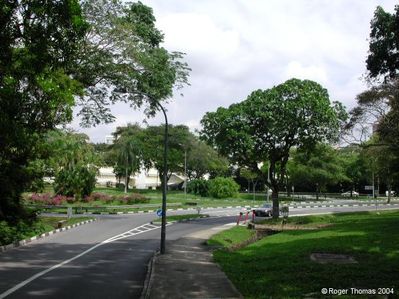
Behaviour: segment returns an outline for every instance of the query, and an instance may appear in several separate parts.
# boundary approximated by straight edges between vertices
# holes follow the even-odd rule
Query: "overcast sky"
[[[183,98],[178,91],[167,106],[169,122],[173,124],[186,124],[192,129],[199,129],[199,123],[204,114],[209,111],[214,111],[220,106],[226,107],[233,103],[242,101],[255,89],[266,89],[292,78],[309,79],[316,81],[328,89],[331,100],[339,100],[348,108],[354,107],[356,95],[366,88],[361,78],[365,71],[365,60],[367,56],[370,21],[377,5],[381,5],[385,10],[392,12],[397,1],[388,0],[212,0],[142,0],[143,3],[153,8],[158,27],[165,35],[165,42],[163,46],[170,50],[186,52],[185,60],[192,69],[189,80],[191,85],[182,90]],[[89,135],[92,142],[104,142],[105,136],[111,134],[117,126],[125,125],[129,122],[142,122],[145,118],[142,111],[136,111],[123,104],[117,104],[112,109],[117,122],[88,129],[79,128],[77,119],[72,123],[72,127]],[[152,119],[147,120],[149,124],[158,124],[164,121],[160,115]]]

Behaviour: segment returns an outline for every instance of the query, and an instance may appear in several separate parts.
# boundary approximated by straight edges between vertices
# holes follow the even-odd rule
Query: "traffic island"
[[[169,223],[177,223],[191,221],[204,218],[208,218],[210,216],[206,214],[187,214],[185,215],[179,215],[167,216],[166,218],[166,222]],[[161,225],[161,218],[159,218],[152,221],[151,220],[151,224],[157,225]]]

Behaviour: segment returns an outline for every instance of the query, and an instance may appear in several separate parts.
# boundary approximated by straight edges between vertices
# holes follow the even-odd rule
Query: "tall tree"
[[[372,127],[373,131],[373,148],[381,146],[381,151],[390,151],[390,155],[386,152],[385,157],[392,155],[399,157],[398,145],[399,139],[399,125],[397,120],[399,117],[399,83],[398,79],[399,69],[399,6],[395,6],[395,13],[386,12],[382,7],[377,7],[371,22],[371,27],[369,49],[369,55],[366,61],[367,70],[366,77],[371,85],[370,89],[360,94],[357,99],[358,104],[351,112],[351,121],[349,122],[348,129],[353,130],[353,128],[365,126]],[[392,159],[391,163],[397,164],[399,159]],[[374,143],[378,139],[378,144]],[[361,141],[365,143],[366,139]]]
[[[318,201],[320,192],[326,192],[327,185],[333,185],[339,182],[345,182],[350,180],[345,173],[345,169],[338,156],[337,151],[330,146],[325,144],[319,144],[311,151],[306,151],[300,150],[295,152],[289,166],[290,180],[296,185],[306,185],[313,189],[316,193],[316,198]]]
[[[342,165],[346,179],[339,182],[341,188],[338,191],[342,192],[345,190],[351,190],[351,196],[353,196],[352,191],[358,190],[360,192],[361,188],[369,181],[370,174],[366,165],[366,161],[361,154],[361,148],[358,146],[347,146],[337,151],[338,158],[338,162]]]
[[[146,115],[154,115],[159,108],[157,103],[171,97],[175,87],[178,88],[187,83],[189,68],[182,60],[184,54],[180,52],[170,52],[161,46],[164,36],[155,26],[155,19],[152,9],[140,2],[126,3],[120,0],[82,0],[83,12],[90,26],[80,49],[77,77],[86,85],[85,93],[79,99],[78,103],[81,108],[79,114],[82,118],[82,125],[98,124],[102,122],[111,122],[115,119],[110,110],[109,105],[118,102],[125,102],[136,108],[145,107]]]
[[[362,154],[367,162],[369,172],[373,174],[372,177],[378,179],[378,181],[385,184],[387,188],[388,194],[388,202],[390,202],[392,188],[396,178],[397,181],[399,174],[399,160],[396,152],[392,150],[391,146],[382,144],[380,139],[378,135],[374,135],[368,142],[364,144]],[[374,185],[374,181],[370,183]]]
[[[117,176],[124,176],[125,180],[125,192],[127,194],[130,177],[131,175],[139,170],[142,163],[142,156],[143,146],[141,137],[142,129],[136,124],[132,125],[128,125],[127,127],[119,128],[117,130],[114,134],[115,138],[115,142],[112,146],[112,151],[116,159],[114,167],[114,171]]]
[[[71,70],[75,64],[78,56],[78,45],[85,33],[87,25],[82,17],[78,0],[59,1],[51,0],[28,0],[16,1],[4,0],[0,4],[0,162],[0,220],[14,221],[23,216],[23,210],[20,204],[20,195],[29,184],[32,178],[28,169],[28,164],[40,155],[40,143],[45,132],[59,124],[65,123],[71,120],[74,101],[74,95],[82,94],[82,85],[72,74]]]
[[[191,140],[184,149],[187,153],[187,175],[189,179],[199,179],[203,178],[207,173],[214,177],[224,174],[228,171],[228,163],[227,159],[219,155],[214,149],[204,142],[199,140],[195,135],[191,135]]]
[[[386,12],[380,5],[375,10],[373,19],[371,21],[371,27],[369,47],[369,54],[366,63],[368,72],[367,76],[369,80],[386,81],[397,77],[399,68],[399,6],[395,6],[395,12],[393,13]]]
[[[95,177],[97,173],[97,166],[100,159],[95,152],[93,146],[89,143],[89,139],[87,135],[68,131],[54,130],[47,133],[45,145],[48,157],[46,160],[47,169],[51,172],[47,174],[55,177],[55,181],[54,188],[56,193],[75,197],[76,198],[82,198],[86,195],[89,195],[95,186]]]
[[[164,171],[163,164],[163,154],[162,150],[164,134],[164,127],[162,126],[150,126],[146,128],[141,136],[143,147],[142,154],[143,152],[143,164],[147,169],[154,167],[158,172],[160,180],[163,185],[163,179],[162,181]],[[168,129],[169,131],[169,141],[168,148],[169,146],[168,161],[168,168],[167,179],[168,181],[173,172],[178,173],[184,173],[184,157],[185,149],[189,146],[192,136],[187,126],[181,125],[169,125]]]
[[[334,140],[339,132],[340,118],[345,116],[342,105],[335,103],[331,104],[328,95],[327,90],[315,82],[306,80],[291,79],[282,84],[267,90],[257,90],[250,94],[246,100],[238,104],[234,104],[227,108],[220,108],[215,112],[208,112],[201,121],[203,128],[201,132],[202,138],[215,147],[223,155],[229,158],[232,162],[242,166],[247,166],[265,179],[272,190],[273,208],[273,217],[279,217],[279,205],[278,194],[280,186],[285,178],[287,161],[291,147],[310,148],[318,142],[325,140]],[[265,174],[258,166],[258,162],[269,161],[269,177],[265,178]]]

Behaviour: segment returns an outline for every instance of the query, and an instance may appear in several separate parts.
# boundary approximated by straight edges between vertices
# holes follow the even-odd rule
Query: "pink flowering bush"
[[[119,202],[123,204],[131,204],[148,203],[149,201],[149,199],[142,195],[137,193],[133,193],[131,194],[125,195],[121,197],[118,197]]]
[[[47,205],[51,204],[52,200],[52,195],[48,193],[41,194],[33,193],[29,198],[28,196],[28,201],[29,201],[34,204],[40,204]]]
[[[100,201],[105,203],[109,203],[109,202],[113,201],[113,198],[107,194],[98,192],[93,192],[91,195],[87,196],[84,197],[83,201],[85,202]]]
[[[54,196],[48,193],[43,194],[39,194],[35,193],[26,199],[31,203],[33,204],[50,205],[61,205],[67,203],[65,202],[72,203],[75,201],[73,197],[69,197],[61,195],[54,195]]]
[[[99,201],[105,204],[110,204],[113,202],[118,202],[126,205],[133,204],[148,203],[149,199],[142,195],[137,193],[130,193],[126,195],[115,195],[111,196],[107,194],[98,192],[94,192],[90,195],[87,195],[80,201],[84,203],[89,203],[95,201]],[[74,197],[70,197],[63,195],[53,195],[49,193],[40,194],[34,193],[31,195],[26,197],[26,200],[30,203],[34,204],[59,206],[67,203],[72,204],[78,201]]]

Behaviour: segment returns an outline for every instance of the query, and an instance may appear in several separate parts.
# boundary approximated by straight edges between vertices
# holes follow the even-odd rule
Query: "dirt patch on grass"
[[[326,224],[308,225],[288,224],[255,224],[253,229],[259,230],[263,230],[282,231],[286,230],[290,231],[295,230],[316,230],[332,226],[332,224]]]
[[[343,254],[323,253],[312,253],[310,256],[310,260],[322,264],[332,263],[335,264],[356,264],[357,262],[354,258],[354,257],[347,255]]]

